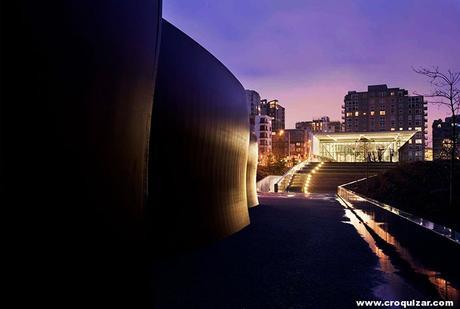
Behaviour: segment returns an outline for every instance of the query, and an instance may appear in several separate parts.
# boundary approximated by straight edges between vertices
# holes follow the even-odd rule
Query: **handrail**
[[[369,203],[381,208],[394,214],[400,217],[426,229],[450,240],[459,245],[460,245],[460,233],[452,229],[417,216],[405,211],[399,209],[390,205],[380,202],[358,193],[345,187],[350,185],[367,179],[363,178],[358,180],[357,180],[338,186],[337,192],[337,196],[341,198],[350,208],[354,208],[345,195],[351,195],[359,198]]]
[[[300,169],[307,163],[308,163],[308,160],[306,160],[301,162],[287,171],[275,184],[276,187],[283,181],[285,177],[290,176],[291,176]]]

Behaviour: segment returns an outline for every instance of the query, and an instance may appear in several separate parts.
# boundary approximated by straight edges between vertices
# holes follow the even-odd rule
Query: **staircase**
[[[286,191],[291,192],[297,192],[301,193],[305,192],[305,186],[310,180],[310,176],[313,171],[316,171],[319,167],[321,163],[317,162],[307,162],[303,167],[303,168],[298,171],[294,174],[290,183]]]
[[[336,192],[338,186],[349,182],[382,173],[396,166],[396,163],[382,162],[325,162],[319,171],[313,175],[308,188],[308,192],[315,193],[329,193]]]
[[[280,183],[280,192],[317,193],[332,193],[336,192],[338,186],[349,182],[381,173],[396,166],[396,163],[382,162],[309,162],[304,164],[302,168],[296,171],[283,179]]]

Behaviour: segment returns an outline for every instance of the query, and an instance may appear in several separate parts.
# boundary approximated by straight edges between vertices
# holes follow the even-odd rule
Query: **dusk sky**
[[[298,0],[192,0],[163,0],[163,17],[171,22],[194,39],[213,54],[236,75],[245,88],[258,91],[262,98],[279,99],[281,105],[286,106],[286,128],[294,128],[295,122],[327,115],[334,120],[341,120],[341,105],[348,90],[366,91],[369,84],[386,84],[390,87],[399,87],[422,93],[430,91],[429,80],[412,72],[411,66],[439,66],[443,71],[449,68],[460,71],[460,0],[320,0],[316,1]],[[431,137],[431,121],[448,116],[448,111],[443,107],[429,105],[429,136]]]

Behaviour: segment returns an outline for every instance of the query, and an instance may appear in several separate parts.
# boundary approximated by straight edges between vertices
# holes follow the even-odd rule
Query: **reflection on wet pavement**
[[[460,301],[460,289],[456,286],[442,273],[431,264],[429,268],[418,259],[404,246],[398,241],[398,237],[396,233],[390,233],[390,224],[396,225],[398,222],[384,222],[385,215],[382,215],[381,211],[357,196],[346,203],[338,197],[339,202],[346,207],[346,214],[347,222],[353,225],[361,236],[365,239],[374,253],[379,259],[379,269],[384,273],[388,283],[377,288],[375,291],[377,297],[390,300],[408,298],[422,299],[428,297],[435,298],[441,298],[445,300],[453,300],[457,305]],[[428,247],[424,254],[435,254],[438,252],[432,252]],[[401,224],[413,224],[408,222],[404,222]]]

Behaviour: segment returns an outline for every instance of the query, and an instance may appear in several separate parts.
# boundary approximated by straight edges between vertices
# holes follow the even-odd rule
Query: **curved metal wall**
[[[54,292],[49,301],[72,292],[79,295],[66,297],[67,301],[83,301],[90,294],[95,297],[93,302],[116,303],[134,289],[140,257],[138,244],[141,240],[143,207],[146,185],[148,146],[161,15],[161,4],[159,0],[135,1],[107,0],[68,0],[64,1],[10,1],[8,10],[2,5],[2,18],[7,14],[15,19],[9,23],[2,19],[2,161],[5,160],[5,190],[12,198],[9,207],[21,211],[21,221],[16,228],[22,232],[29,230],[21,246],[32,249],[27,265],[43,256],[47,257],[33,270],[46,269],[47,273],[36,278],[48,277],[48,281],[59,282],[59,287],[48,288]]]
[[[259,201],[258,200],[256,183],[257,181],[257,174],[258,152],[258,147],[257,138],[255,134],[256,133],[252,133],[250,137],[247,166],[246,176],[247,182],[247,192],[248,208],[253,207],[259,205]]]
[[[202,47],[167,21],[163,20],[161,45],[152,119],[152,127],[150,144],[149,185],[149,208],[155,241],[158,241],[163,248],[180,249],[223,237],[239,230],[249,224],[246,190],[246,170],[249,138],[248,117],[244,88],[224,65]]]

